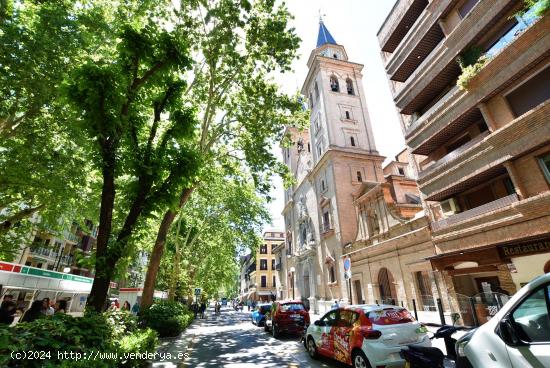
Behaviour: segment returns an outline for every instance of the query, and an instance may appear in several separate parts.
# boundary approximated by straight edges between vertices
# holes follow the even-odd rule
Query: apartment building
[[[461,295],[472,296],[489,291],[504,290],[511,294],[534,277],[550,270],[550,102],[550,18],[542,2],[527,10],[523,1],[496,0],[398,0],[379,31],[378,36],[383,60],[409,152],[415,156],[414,165],[425,208],[431,219],[432,240],[437,254],[428,258],[433,269],[443,273],[447,291],[456,297]]]
[[[260,246],[255,255],[247,255],[241,258],[241,300],[246,301],[248,300],[266,302],[277,298],[277,288],[280,283],[279,274],[276,268],[277,257],[273,250],[285,242],[284,232],[278,231],[266,231],[263,235],[263,242]]]
[[[77,252],[82,256],[86,256],[90,255],[95,245],[97,234],[97,228],[91,221],[86,220],[82,227],[75,223],[60,232],[52,229],[39,223],[38,216],[35,221],[37,223],[29,237],[28,242],[22,245],[15,261],[20,264],[46,270],[62,272],[89,277],[93,275],[93,270],[88,269],[77,263]]]

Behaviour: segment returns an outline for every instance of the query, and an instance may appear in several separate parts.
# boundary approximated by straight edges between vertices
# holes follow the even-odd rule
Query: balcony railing
[[[437,231],[475,217],[506,207],[518,201],[518,198],[516,194],[512,194],[507,196],[485,204],[460,213],[456,214],[444,219],[440,220],[436,222],[432,222],[432,227],[433,231]]]
[[[463,154],[467,150],[480,142],[491,133],[489,131],[485,131],[471,140],[466,143],[455,150],[450,152],[446,155],[440,159],[436,161],[430,166],[423,170],[419,174],[419,179],[423,178],[434,171],[435,169],[443,166],[453,161]]]
[[[64,231],[63,232],[63,236],[65,239],[70,241],[74,243],[78,243],[79,241],[79,237],[78,237],[74,234],[66,230]]]
[[[57,258],[58,254],[58,252],[54,251],[54,250],[42,247],[38,247],[36,248],[30,248],[30,251],[32,254],[39,255],[52,258],[54,259]]]

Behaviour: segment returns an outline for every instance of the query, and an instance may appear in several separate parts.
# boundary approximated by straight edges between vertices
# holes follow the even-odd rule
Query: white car
[[[486,323],[477,329],[459,339],[456,346],[458,358],[464,363],[460,366],[503,368],[530,367],[541,368],[550,366],[550,273],[536,278],[526,285],[509,300],[497,314]]]
[[[356,368],[404,366],[404,362],[399,353],[402,349],[409,345],[415,345],[429,347],[431,343],[426,328],[414,320],[409,311],[401,307],[389,305],[353,305],[355,306],[342,307],[328,312],[308,327],[304,342],[311,357],[315,358],[319,355],[326,356],[351,365]]]

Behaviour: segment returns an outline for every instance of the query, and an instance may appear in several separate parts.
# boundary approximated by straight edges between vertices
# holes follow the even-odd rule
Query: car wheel
[[[356,350],[352,355],[352,364],[353,368],[371,368],[370,364],[365,354],[360,350]]]
[[[312,359],[316,359],[318,358],[318,354],[314,340],[311,336],[307,339],[307,347],[306,347],[309,354]]]
[[[258,325],[259,327],[264,326],[265,326],[265,319],[261,319],[258,323]]]
[[[280,334],[276,324],[273,323],[272,328],[272,335],[274,338],[278,338]]]

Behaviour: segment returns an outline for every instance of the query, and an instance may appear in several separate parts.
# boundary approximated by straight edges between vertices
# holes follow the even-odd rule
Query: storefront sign
[[[527,255],[539,253],[550,252],[550,240],[543,240],[539,241],[517,245],[508,245],[500,247],[500,251],[503,256],[507,258]]]
[[[35,276],[52,279],[58,279],[90,284],[93,283],[93,279],[91,278],[59,272],[43,269],[27,266],[23,266],[11,263],[5,262],[0,262],[0,271],[25,274],[32,276]]]

